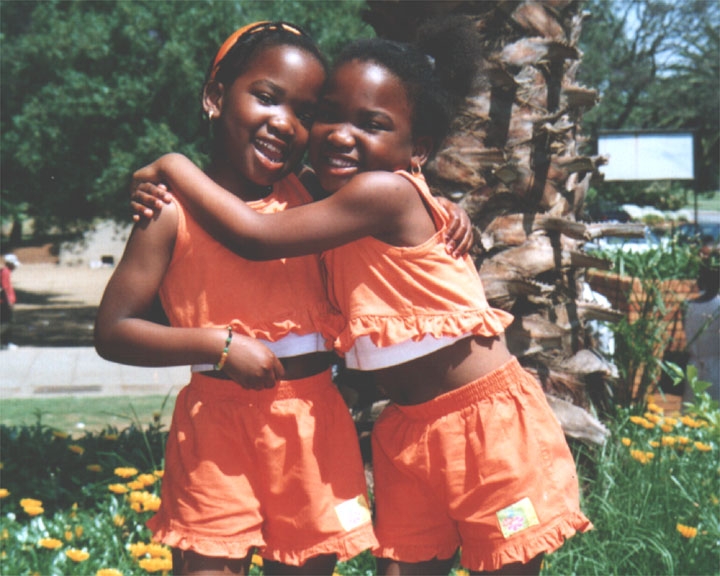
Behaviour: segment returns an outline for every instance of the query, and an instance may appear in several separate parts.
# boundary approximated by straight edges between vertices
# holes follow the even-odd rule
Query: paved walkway
[[[167,368],[148,368],[122,365],[107,361],[99,357],[93,347],[74,348],[20,347],[13,350],[0,350],[0,400],[19,398],[33,398],[74,395],[93,396],[126,396],[176,393],[190,380],[190,369],[186,366]]]

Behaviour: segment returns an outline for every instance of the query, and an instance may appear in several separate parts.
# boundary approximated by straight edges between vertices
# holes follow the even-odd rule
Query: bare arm
[[[455,257],[463,256],[470,251],[474,242],[473,227],[468,215],[460,206],[446,198],[436,195],[437,200],[448,214],[450,218],[445,234],[446,250]],[[172,196],[164,183],[140,182],[136,180],[131,193],[131,209],[133,213],[133,220],[137,222],[152,218],[162,210],[163,205],[171,202]],[[305,187],[316,201],[329,195],[321,190],[312,170],[305,166],[298,176]],[[207,217],[201,213],[194,215],[200,220],[211,230],[220,241],[226,244],[233,244],[237,240],[231,232],[218,231],[215,221],[211,215]],[[160,178],[155,163],[136,173],[151,177]],[[254,256],[243,251],[248,247],[241,242],[235,250],[249,258]],[[193,191],[189,190],[189,203],[193,201]]]
[[[127,244],[124,255],[107,286],[97,314],[95,328],[95,347],[102,357],[112,361],[141,366],[169,366],[202,363],[215,364],[220,358],[227,335],[227,330],[210,328],[185,328],[169,327],[146,320],[172,256],[177,223],[177,214],[174,205],[165,208],[156,221],[136,225]],[[225,369],[231,377],[250,387],[273,386],[280,362],[266,347],[250,338],[235,335]]]
[[[194,216],[223,243],[245,258],[261,260],[317,253],[368,235],[375,236],[392,244],[413,245],[424,240],[427,234],[419,239],[413,220],[420,210],[427,220],[423,205],[411,184],[401,177],[388,172],[365,173],[357,176],[341,190],[327,198],[314,203],[270,215],[259,214],[245,205],[243,201],[216,184],[187,158],[176,154],[169,154],[134,174],[135,181],[166,182],[172,191],[179,194]]]

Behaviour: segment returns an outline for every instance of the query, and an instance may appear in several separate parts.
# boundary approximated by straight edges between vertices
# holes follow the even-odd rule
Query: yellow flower
[[[0,488],[0,499],[3,499],[9,496],[10,494],[10,492],[5,488]]]
[[[73,538],[73,533],[69,530],[67,530],[64,535],[66,541],[71,541]]]
[[[689,416],[683,416],[680,420],[683,424],[691,428],[698,428],[702,426],[703,424]]]
[[[645,420],[645,419],[639,416],[631,416],[630,419],[631,422],[635,424],[641,425]]]
[[[644,465],[654,458],[654,452],[647,452],[639,450],[631,450],[630,453],[631,457],[639,462]]]
[[[128,488],[135,491],[140,490],[146,486],[139,480],[135,480],[127,483]]]
[[[688,437],[682,436],[678,436],[677,439],[678,444],[685,445],[689,444],[690,443],[690,439]]]
[[[36,516],[41,514],[44,512],[44,508],[41,506],[27,506],[23,508],[25,512],[26,513],[30,516]]]
[[[172,553],[170,549],[160,544],[155,543],[151,543],[147,545],[146,554],[149,554],[153,558],[162,558],[170,561],[172,557]]]
[[[263,565],[263,558],[258,554],[256,553],[252,555],[252,558],[251,563],[254,565],[258,567],[262,567]]]
[[[151,511],[156,511],[160,508],[161,498],[146,491],[132,491],[128,497],[131,506],[136,512]]]
[[[97,571],[95,576],[123,576],[123,573],[116,569],[112,568],[104,568]]]
[[[86,469],[91,472],[95,472],[97,473],[102,472],[102,467],[98,464],[91,464],[87,466],[86,465]]]
[[[713,446],[709,444],[701,443],[703,442],[696,441],[694,444],[695,448],[703,452],[708,452],[713,450]]]
[[[73,561],[77,563],[85,561],[90,557],[89,553],[83,550],[74,549],[66,550],[66,556]]]
[[[667,422],[661,425],[661,430],[666,433],[671,433],[674,427],[674,426],[666,423],[668,422],[666,421]]]
[[[9,538],[9,532],[5,527],[0,534],[0,539],[5,540]]]
[[[157,477],[152,474],[140,474],[137,479],[137,481],[141,482],[144,486],[149,486],[153,485],[156,481]]]
[[[720,504],[720,498],[714,495],[711,495],[711,500],[712,504],[716,505]]]
[[[649,443],[651,447],[656,448],[660,447],[660,443],[656,441],[650,441]]]
[[[58,438],[59,439],[67,439],[69,436],[69,434],[65,432],[57,430],[54,430],[52,433],[54,437]]]
[[[159,478],[162,478],[164,475],[164,470],[157,470],[152,473]]]
[[[72,445],[68,445],[68,449],[72,452],[79,455],[83,455],[85,450],[83,447],[76,444],[70,444]]]
[[[122,484],[112,484],[108,486],[108,489],[112,492],[116,494],[123,494],[128,492],[128,487]]]
[[[117,434],[107,433],[109,434],[104,434],[103,437],[104,439],[112,441],[116,441],[118,439],[118,435]]]
[[[125,478],[129,478],[134,476],[138,474],[138,470],[134,468],[130,467],[119,467],[114,470],[114,474],[120,477]]]
[[[53,550],[61,547],[63,543],[61,540],[53,538],[42,538],[38,543],[41,547]]]
[[[669,446],[671,447],[675,445],[677,440],[675,437],[671,436],[662,436],[661,438],[661,442],[662,446]]]
[[[676,526],[677,531],[684,537],[688,539],[691,539],[697,536],[698,531],[697,528],[685,525],[678,523]]]
[[[648,410],[651,412],[658,414],[662,414],[664,413],[664,409],[658,405],[654,403],[649,403],[648,406]]]
[[[145,555],[147,551],[147,544],[140,542],[137,543],[129,544],[128,548],[130,553],[133,557],[138,558]]]
[[[663,421],[662,417],[661,417],[656,414],[654,414],[649,412],[644,414],[645,418],[649,421],[654,423],[657,424]]]
[[[24,498],[20,500],[20,504],[22,508],[31,507],[37,507],[42,506],[42,501],[36,499],[28,498]]]
[[[172,561],[161,558],[147,558],[139,561],[139,565],[148,572],[163,572],[172,570]]]
[[[624,437],[621,440],[622,444],[627,447],[628,447],[632,444],[632,440],[630,438]]]
[[[79,525],[75,527],[75,534],[77,538],[81,538],[84,532],[84,530],[83,526]]]
[[[677,424],[678,420],[675,418],[670,417],[666,417],[664,421],[666,425],[674,426]]]
[[[113,522],[115,526],[120,527],[124,526],[125,522],[125,517],[120,515],[115,515],[113,518]]]

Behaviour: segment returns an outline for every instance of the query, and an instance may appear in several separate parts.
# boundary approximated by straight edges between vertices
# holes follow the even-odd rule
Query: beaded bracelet
[[[219,361],[215,364],[214,369],[217,371],[221,371],[226,363],[229,351],[229,347],[231,343],[233,337],[233,333],[232,326],[227,326],[228,334],[227,338],[226,338],[223,351]]]

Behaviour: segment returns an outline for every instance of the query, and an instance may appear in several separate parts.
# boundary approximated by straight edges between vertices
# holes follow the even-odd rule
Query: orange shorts
[[[278,382],[275,388],[259,391],[247,390],[231,381],[194,374],[190,383],[178,395],[167,445],[161,509],[148,523],[156,540],[173,547],[213,557],[242,558],[258,546],[263,557],[291,565],[301,565],[309,558],[324,554],[336,554],[339,560],[346,560],[376,545],[366,496],[367,490],[356,430],[346,405],[333,383],[329,371],[303,379]]]
[[[465,568],[478,571],[494,571],[509,563],[529,561],[540,553],[553,551],[561,546],[565,538],[593,527],[580,510],[578,482],[574,462],[559,424],[547,403],[540,385],[514,360],[476,381],[422,404],[410,406],[389,405],[382,413],[373,431],[373,459],[375,478],[376,534],[381,546],[375,551],[377,556],[407,562],[449,558],[461,547],[461,562]]]

